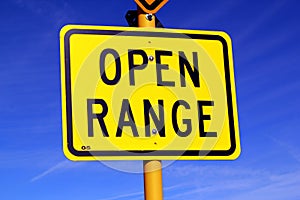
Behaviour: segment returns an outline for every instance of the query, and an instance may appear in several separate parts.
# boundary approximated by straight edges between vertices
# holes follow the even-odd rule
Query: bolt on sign
[[[65,155],[72,160],[151,160],[155,159],[164,160],[231,160],[237,158],[240,152],[239,134],[231,41],[229,36],[225,32],[185,30],[118,27],[67,25],[60,31],[62,103],[63,145]]]

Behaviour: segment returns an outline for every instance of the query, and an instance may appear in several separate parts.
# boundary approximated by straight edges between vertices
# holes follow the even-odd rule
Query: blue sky
[[[217,200],[221,199],[232,200],[280,200],[285,199],[300,200],[300,131],[300,78],[300,43],[298,39],[300,32],[300,3],[296,0],[275,0],[271,1],[243,0],[185,1],[171,0],[156,14],[165,27],[171,28],[209,30],[223,30],[230,34],[233,42],[234,58],[242,153],[236,161],[178,161],[171,163],[163,162],[168,166],[163,169],[164,196],[166,200],[181,199]],[[124,16],[127,10],[136,8],[133,0],[121,0],[101,1],[97,0],[79,1],[72,0],[60,1],[7,0],[0,3],[0,54],[0,89],[1,93],[0,104],[0,131],[1,137],[0,158],[0,199],[61,200],[65,199],[80,200],[84,199],[95,200],[143,200],[143,176],[139,173],[127,173],[126,169],[141,170],[142,162],[71,162],[64,157],[62,149],[59,53],[59,29],[66,24],[83,24],[121,26],[128,26]],[[125,170],[115,170],[116,166]]]

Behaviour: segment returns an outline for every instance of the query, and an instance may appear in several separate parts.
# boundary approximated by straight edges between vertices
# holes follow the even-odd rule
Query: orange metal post
[[[161,161],[158,161],[154,160],[152,161],[144,161],[144,192],[145,200],[163,200],[162,178],[162,168]],[[138,26],[141,27],[150,27],[155,28],[155,16],[150,14],[150,15],[142,11],[142,9],[138,7]]]
[[[154,161],[144,161],[144,192],[145,200],[163,200],[162,172],[162,168],[161,161],[157,161],[153,160]]]
[[[151,20],[148,19],[150,18],[146,16],[150,14],[148,14],[143,11],[142,10],[142,9],[138,7],[138,26],[141,27],[151,27],[155,28],[155,15],[151,15]]]

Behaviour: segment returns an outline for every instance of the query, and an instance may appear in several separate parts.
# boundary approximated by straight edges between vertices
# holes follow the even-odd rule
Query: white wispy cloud
[[[203,165],[201,166],[193,164],[188,164],[186,165],[175,165],[168,168],[163,172],[167,175],[165,176],[176,177],[184,177],[191,176],[195,175],[203,177],[203,176],[208,177],[206,176],[213,177],[219,177],[220,175],[225,176],[233,176],[237,175],[242,176],[249,176],[247,175],[256,176],[261,176],[262,174],[266,174],[267,172],[263,170],[255,170],[251,168],[237,167],[224,166],[214,165]]]
[[[141,196],[145,193],[143,192],[133,192],[135,193],[131,193],[119,195],[107,198],[98,199],[101,200],[113,200],[126,198],[131,197]]]
[[[243,102],[247,106],[244,111],[251,111],[251,110],[259,105],[264,105],[262,104],[270,102],[275,99],[279,99],[280,97],[284,97],[293,92],[297,90],[299,90],[298,89],[300,85],[300,81],[292,81],[283,84],[273,89],[270,89],[264,92],[265,93],[258,98],[252,99],[254,98],[249,98]],[[255,89],[258,90],[260,89]],[[254,90],[253,93],[255,92]]]
[[[41,16],[45,16],[49,17],[53,19],[52,21],[55,25],[59,25],[64,21],[74,17],[76,14],[72,7],[68,2],[64,1],[52,2],[54,1],[45,1],[17,0],[13,0],[14,3],[20,7],[28,10],[36,15]],[[68,10],[68,12],[65,11]]]
[[[247,24],[243,29],[241,29],[242,31],[235,40],[239,42],[244,42],[247,38],[248,36],[252,34],[259,28],[265,24],[268,20],[272,19],[272,17],[275,13],[279,11],[286,2],[287,1],[274,1],[270,2],[264,11],[265,12],[260,13],[254,18],[253,19],[251,24]]]
[[[250,200],[254,199],[259,200],[280,200],[285,199],[294,200],[298,200],[300,196],[300,184],[300,169],[284,173],[274,172],[259,170],[247,167],[209,166],[211,165],[201,166],[190,164],[185,166],[179,166],[171,167],[167,173],[167,176],[175,182],[184,178],[184,180],[189,179],[189,185],[185,185],[185,187],[178,191],[175,191],[165,196],[165,200],[182,199],[189,199],[199,197],[198,199],[206,199],[215,200],[219,199],[236,200]],[[218,194],[222,194],[222,198],[218,197]],[[184,173],[180,173],[180,171],[184,171]]]
[[[200,22],[202,26],[208,26],[214,22],[219,20],[226,15],[231,14],[231,13],[235,8],[239,6],[239,4],[243,1],[230,0],[226,0],[228,1],[223,1],[216,4],[213,4],[213,9],[207,10],[203,10],[205,12],[205,18],[201,18],[201,20],[199,20],[199,13],[197,12],[191,13],[193,12],[189,13],[194,15],[192,16],[191,17],[190,15],[189,20],[183,20],[185,21],[181,24],[178,24],[178,26],[182,26],[195,27],[199,26],[199,24]]]
[[[123,161],[101,161],[102,164],[107,167],[111,169],[116,170],[122,172],[131,173],[142,174],[144,169],[143,168],[143,161],[125,160]],[[162,163],[162,167],[163,169],[167,167],[176,161],[163,161]]]
[[[284,142],[284,141],[271,136],[269,136],[270,138],[280,146],[280,148],[284,148],[287,153],[298,162],[300,163],[300,148],[298,148],[292,145],[287,143],[288,142]]]
[[[198,196],[204,196],[202,197],[208,196],[211,194],[215,194],[219,192],[236,190],[240,190],[248,188],[252,185],[257,184],[257,181],[253,180],[230,180],[226,181],[222,181],[208,184],[205,187],[203,182],[199,187],[199,183],[191,182],[189,186],[180,191],[165,197],[166,200],[181,199],[191,199],[194,195],[194,197]]]
[[[142,161],[101,161],[102,164],[107,167],[114,170],[127,173],[143,173],[143,168]]]
[[[143,199],[144,195],[144,191],[139,191],[141,192],[135,192],[123,194],[118,195],[106,198],[97,199],[100,200],[112,200],[130,198],[132,199],[130,200]],[[181,188],[187,185],[185,184],[178,184],[176,185],[175,185],[163,188],[164,191],[168,191],[178,189],[176,188]]]
[[[264,37],[258,37],[257,40],[247,44],[247,49],[243,46],[242,48],[246,49],[246,50],[242,52],[238,52],[239,65],[241,65],[252,64],[254,60],[255,61],[260,60],[258,59],[262,58],[271,52],[284,46],[285,46],[288,41],[292,38],[296,38],[298,34],[297,32],[287,32],[283,29],[273,33],[271,37],[268,35]],[[262,71],[271,70],[268,68],[255,68],[251,70],[253,71],[251,72],[260,72],[261,77],[265,73],[261,73]],[[278,61],[274,62],[278,64]],[[254,73],[257,75],[260,73]],[[256,47],[259,45],[259,48]],[[286,54],[282,54],[282,56],[284,55]],[[282,59],[281,57],[280,60]]]
[[[249,191],[233,197],[229,200],[239,200],[241,199],[246,200],[250,200],[254,199],[259,200],[283,200],[281,199],[298,200],[300,197],[300,170],[296,171],[279,175],[272,175],[270,178],[270,182],[268,183],[264,186],[263,187],[250,189]]]
[[[64,161],[62,161],[53,166],[41,173],[31,179],[30,182],[34,182],[41,179],[50,174],[56,171],[64,169],[74,168],[82,165],[82,163],[76,163],[66,160]]]

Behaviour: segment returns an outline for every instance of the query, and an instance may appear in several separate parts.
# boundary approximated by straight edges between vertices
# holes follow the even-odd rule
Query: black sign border
[[[71,29],[65,33],[64,40],[65,71],[66,110],[67,130],[67,146],[70,153],[78,157],[95,157],[132,156],[141,156],[145,157],[162,156],[170,156],[174,157],[179,156],[185,157],[186,156],[198,157],[203,156],[209,156],[211,157],[222,156],[226,157],[232,155],[236,149],[235,126],[233,107],[231,85],[230,66],[229,61],[228,46],[226,40],[220,35],[175,33],[169,32],[153,32],[143,31],[105,30],[83,29]],[[216,40],[221,42],[223,46],[224,65],[226,86],[226,90],[228,110],[228,114],[230,134],[231,146],[228,150],[146,150],[138,150],[116,151],[79,151],[74,148],[73,142],[72,110],[71,77],[70,67],[70,37],[75,34],[105,35],[110,35],[133,36],[150,37],[173,38],[185,38],[207,40]]]

